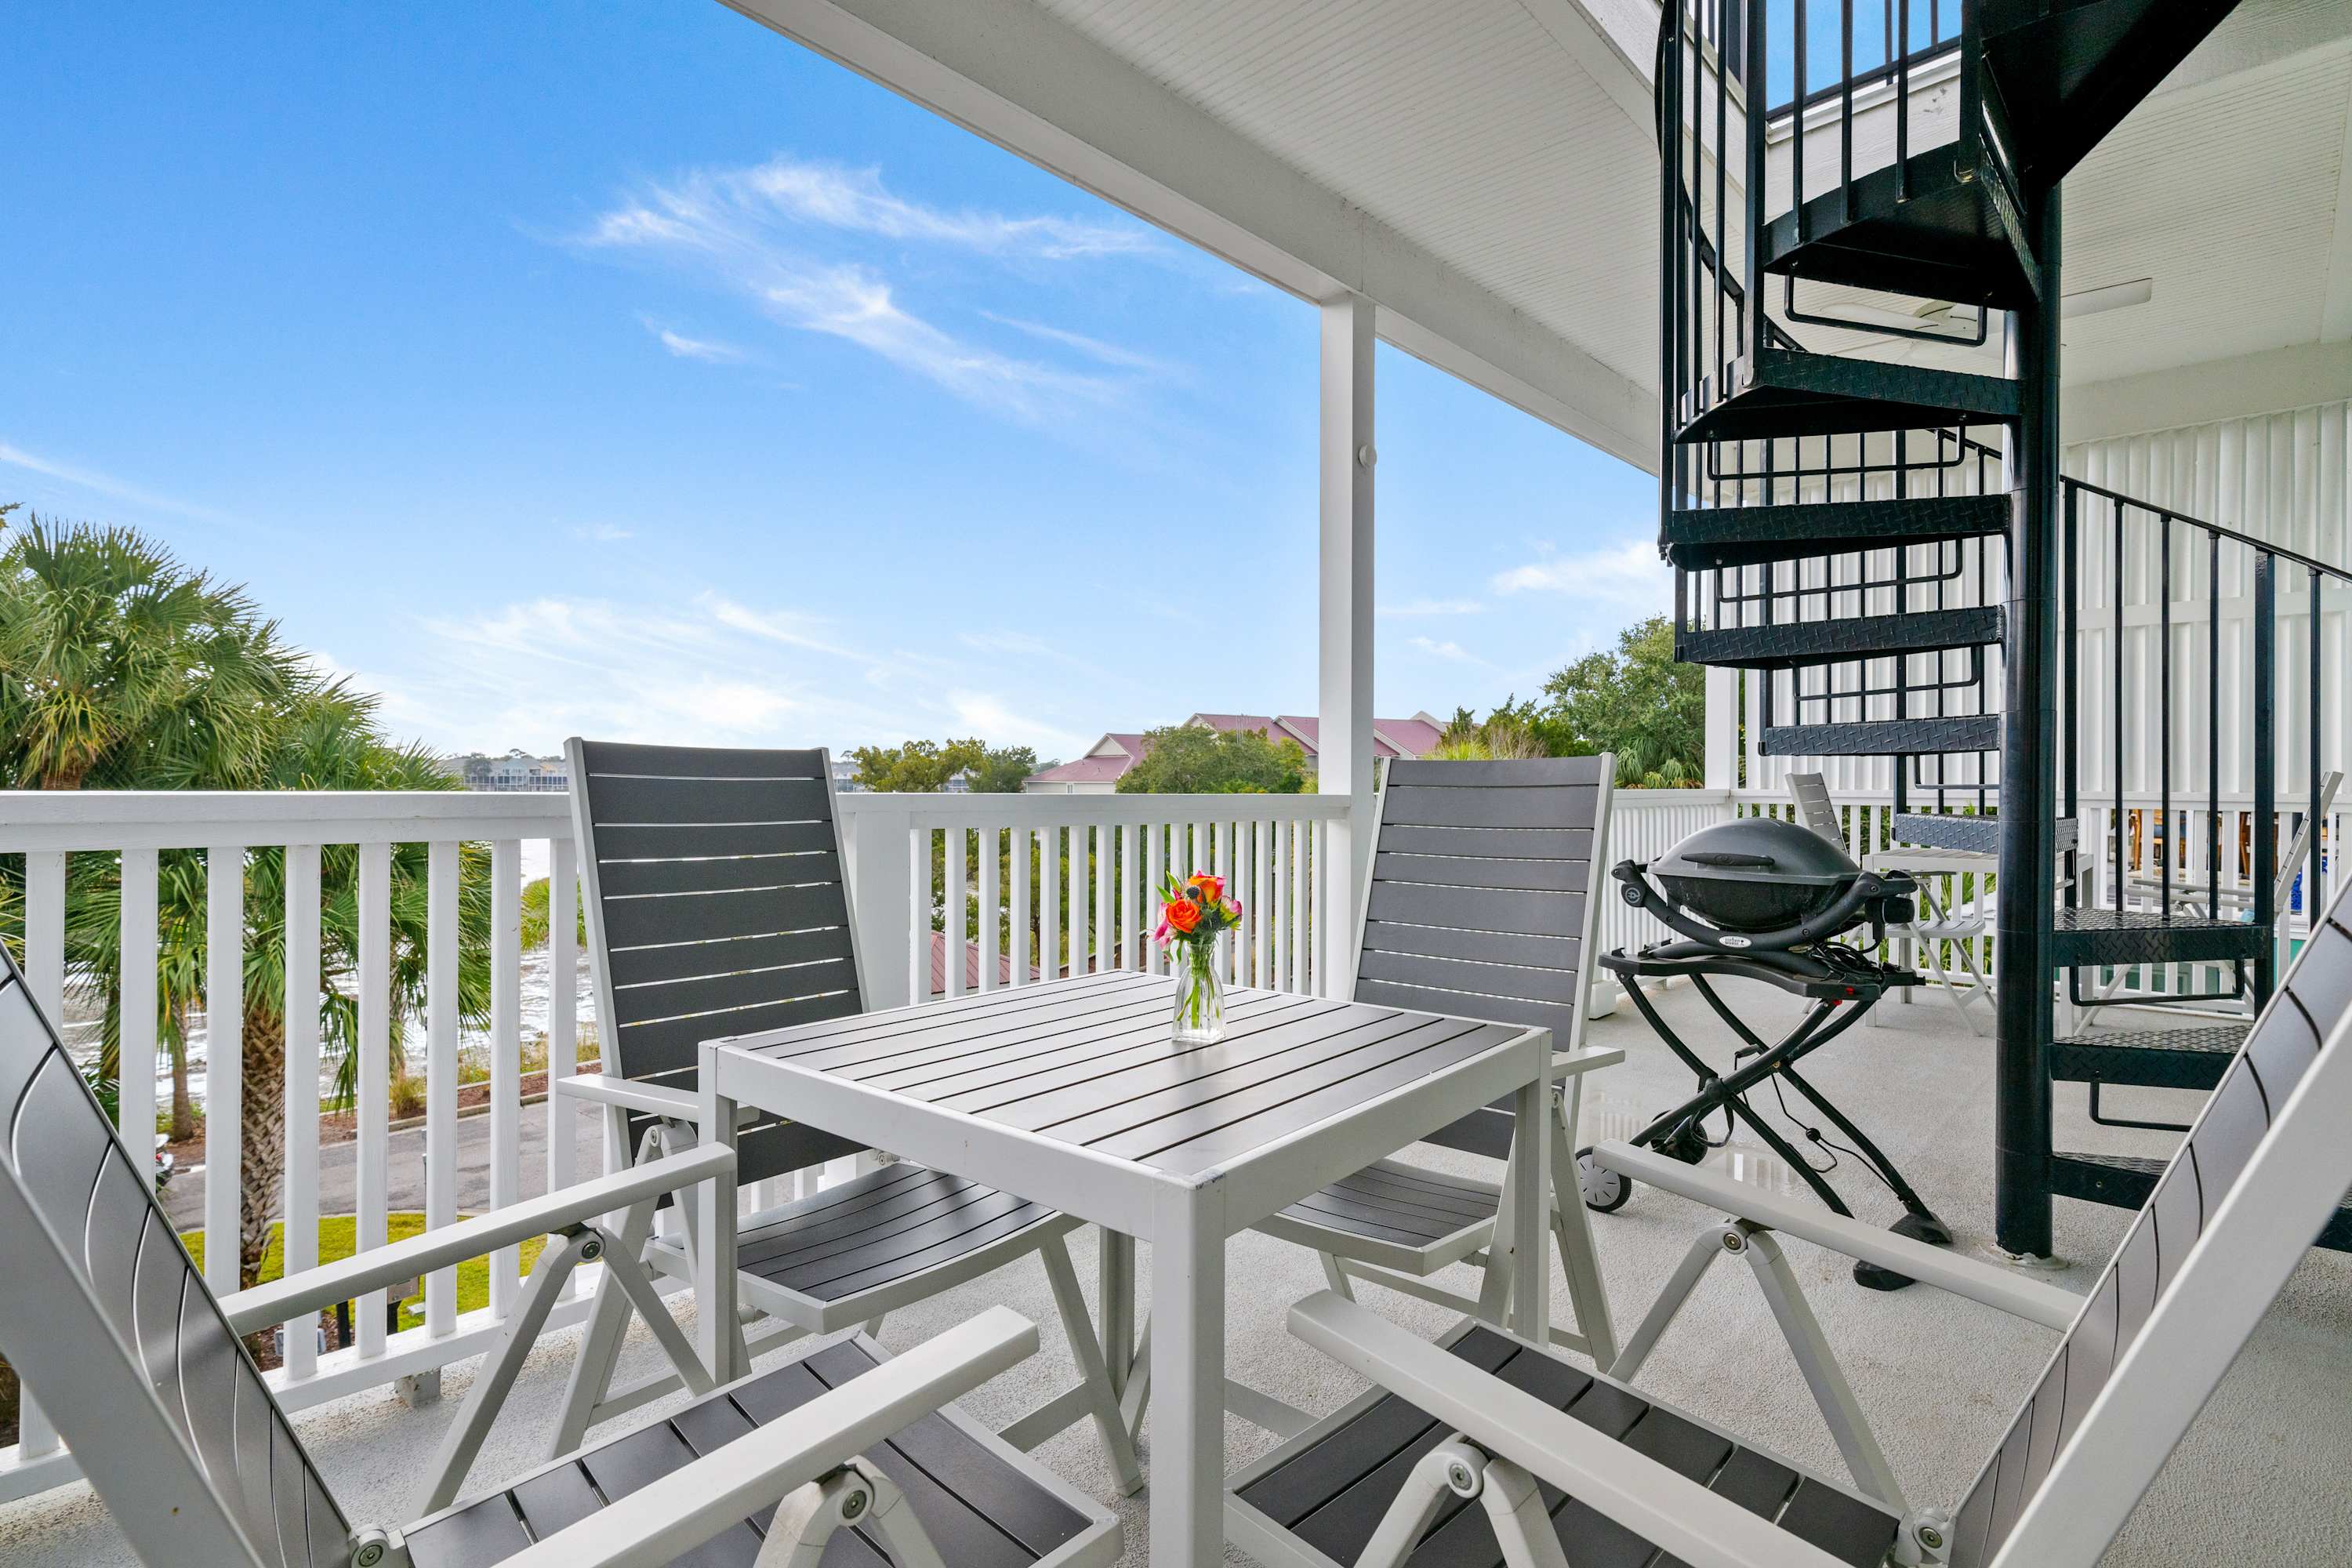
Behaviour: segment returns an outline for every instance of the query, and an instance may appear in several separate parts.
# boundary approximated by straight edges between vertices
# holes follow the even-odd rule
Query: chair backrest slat
[[[1804,826],[1819,836],[1844,849],[1843,826],[1822,774],[1816,773],[1793,773],[1787,776],[1789,784]]]
[[[1605,756],[1486,762],[1391,762],[1384,776],[1353,990],[1356,1000],[1551,1028],[1556,1050],[1570,1050],[1582,1037],[1581,999],[1613,771],[1613,759]],[[1481,1153],[1500,1153],[1508,1138],[1507,1117],[1481,1111],[1428,1141]]]
[[[826,752],[665,747],[573,740],[566,743],[606,1073],[690,1090],[702,1040],[853,1015],[866,1005]],[[859,1145],[806,1127],[781,1122],[746,1130],[739,1146],[739,1180],[751,1182],[857,1151]]]
[[[0,952],[0,1343],[145,1562],[319,1568],[348,1560],[351,1529],[165,1215],[6,953]]]
[[[2005,1438],[1981,1470],[1955,1519],[1952,1568],[1979,1568],[1994,1559],[2154,1313],[2179,1285],[2189,1259],[2259,1150],[2284,1126],[2281,1114],[2293,1092],[2321,1060],[2321,1050],[2352,1051],[2352,1031],[2339,1027],[2352,1010],[2352,889],[2313,923],[2310,939],[2174,1156]],[[2346,1186],[2339,1179],[2320,1197],[2331,1206]],[[2341,1106],[2306,1107],[2340,1122]],[[2166,1452],[2181,1433],[2167,1433]]]

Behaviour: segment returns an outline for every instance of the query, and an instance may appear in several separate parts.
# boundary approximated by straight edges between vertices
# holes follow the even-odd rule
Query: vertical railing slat
[[[979,883],[976,921],[979,947],[979,989],[985,993],[998,988],[1000,884],[999,848],[1002,839],[1001,830],[992,826],[980,829],[976,835]]]
[[[1038,946],[1038,962],[1041,977],[1049,981],[1058,976],[1061,965],[1060,937],[1060,895],[1063,866],[1062,830],[1056,825],[1044,828],[1039,838],[1038,888],[1040,903]]]
[[[1136,928],[1139,892],[1137,874],[1138,832],[1136,824],[1129,823],[1118,825],[1116,873],[1118,902],[1118,966],[1128,971],[1137,968],[1140,957]]]
[[[25,855],[25,978],[30,995],[57,1027],[62,1029],[65,959],[66,854],[44,850]],[[37,1458],[56,1451],[61,1445],[53,1426],[37,1403],[19,1389],[19,1458]],[[229,1255],[233,1281],[236,1257],[233,1244]]]
[[[388,1238],[389,1127],[392,1023],[390,941],[391,845],[379,842],[360,845],[357,897],[359,947],[358,1014],[360,1033],[356,1076],[355,1249],[361,1253],[383,1247]],[[357,1306],[356,1335],[362,1358],[381,1356],[385,1347],[387,1293],[379,1289],[362,1298]]]
[[[1115,962],[1118,923],[1114,902],[1114,827],[1107,823],[1094,828],[1095,922],[1093,948],[1097,971],[1108,969]]]
[[[244,847],[213,846],[206,850],[207,931],[205,1101],[205,1279],[217,1293],[234,1292],[238,1287],[242,1133],[242,1044]]]
[[[457,1220],[457,1113],[460,1037],[460,844],[446,840],[431,842],[428,850],[426,999],[425,1226],[438,1229]],[[454,1267],[435,1271],[426,1278],[425,1289],[425,1327],[430,1337],[440,1337],[456,1331],[457,1279]]]
[[[578,972],[576,849],[571,839],[558,838],[549,844],[547,1061],[547,1187],[551,1193],[570,1186],[577,1179],[578,1104],[559,1091],[560,1083],[576,1073],[578,1063]],[[576,1293],[577,1279],[568,1279],[563,1289],[566,1300]]]
[[[1165,858],[1165,826],[1154,821],[1143,828],[1146,842],[1144,909],[1146,912],[1147,938],[1143,945],[1145,967],[1153,973],[1166,973],[1165,957],[1156,942],[1150,940],[1148,932],[1158,928],[1158,913],[1166,876]]]
[[[1066,910],[1068,952],[1067,969],[1074,975],[1091,972],[1090,945],[1089,892],[1091,870],[1088,856],[1089,829],[1075,824],[1068,828],[1067,898]]]
[[[1275,888],[1265,908],[1265,921],[1275,929],[1275,965],[1268,984],[1278,990],[1297,990],[1291,984],[1291,828],[1297,824],[1279,819],[1275,825]]]
[[[910,893],[916,916],[909,923],[909,994],[906,1001],[909,1005],[927,1004],[931,997],[932,906],[932,829],[918,825],[910,828]]]
[[[521,846],[518,839],[499,839],[491,847],[491,1016],[489,1096],[490,1146],[489,1205],[496,1210],[520,1201],[520,910]],[[492,1253],[489,1270],[489,1303],[496,1318],[505,1320],[520,1293],[520,1247],[507,1247]]]
[[[320,952],[321,850],[319,845],[293,844],[285,849],[285,1161],[283,1173],[284,1275],[289,1279],[318,1265],[320,1213]],[[283,1360],[289,1380],[298,1382],[313,1374],[317,1362],[316,1312],[292,1318],[285,1323]]]
[[[121,861],[120,919],[121,989],[118,1063],[118,1125],[136,1171],[151,1181],[154,1169],[152,1147],[157,1128],[157,1108],[159,855],[153,847],[124,849]]]
[[[942,917],[942,960],[944,973],[944,994],[952,999],[966,994],[964,927],[969,915],[968,872],[966,862],[968,830],[961,826],[948,828],[942,833],[945,897]]]
[[[1033,831],[1025,826],[1011,829],[1008,862],[1013,879],[1010,915],[1011,936],[1010,966],[1012,983],[1016,986],[1028,984],[1034,957],[1031,930]]]
[[[1271,957],[1274,920],[1269,900],[1269,823],[1263,816],[1251,822],[1251,900],[1247,913],[1252,949],[1251,984],[1261,988],[1274,988]]]

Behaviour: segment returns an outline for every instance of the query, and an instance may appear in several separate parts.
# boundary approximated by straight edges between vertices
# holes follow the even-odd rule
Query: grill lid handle
[[[1679,858],[1693,864],[1713,867],[1769,868],[1777,865],[1776,858],[1767,855],[1722,851],[1697,851],[1685,854]]]

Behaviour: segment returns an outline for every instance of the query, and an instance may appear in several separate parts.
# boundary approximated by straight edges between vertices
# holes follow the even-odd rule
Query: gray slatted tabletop
[[[736,1106],[751,1105],[1071,1214],[1153,1245],[1151,1561],[1160,1568],[1202,1568],[1223,1561],[1223,1250],[1225,1237],[1507,1093],[1528,1125],[1540,1120],[1551,1066],[1549,1030],[1244,987],[1228,992],[1226,1037],[1208,1047],[1171,1040],[1172,979],[1116,972],[709,1042],[702,1047],[706,1129],[732,1129]],[[1540,1257],[1549,1180],[1547,1157],[1518,1163],[1512,1246]],[[706,1196],[698,1289],[709,1299],[735,1277],[733,1210]],[[1517,1270],[1516,1322],[1548,1325],[1547,1268]],[[706,1356],[734,1370],[740,1349],[716,1331],[731,1314],[703,1312]],[[1105,1318],[1120,1318],[1123,1302],[1106,1301]],[[1131,1295],[1131,1278],[1106,1285]]]

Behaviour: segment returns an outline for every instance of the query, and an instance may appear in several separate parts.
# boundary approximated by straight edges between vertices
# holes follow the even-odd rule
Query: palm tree
[[[278,642],[274,623],[261,623],[241,589],[218,587],[205,574],[187,573],[169,553],[131,531],[76,525],[58,529],[33,517],[0,553],[0,737],[5,737],[6,773],[15,787],[247,787],[257,779],[273,715],[299,675],[299,657]]]
[[[252,788],[259,780],[270,727],[301,674],[300,656],[277,642],[275,624],[260,622],[242,589],[217,586],[134,531],[79,525],[58,528],[32,515],[0,553],[0,776],[15,788]],[[160,1026],[173,1064],[172,1128],[175,1139],[194,1134],[185,1050],[186,990]],[[186,880],[191,857],[168,857],[167,880]],[[119,1031],[109,1003],[107,1082]],[[16,506],[0,507],[0,526]]]
[[[374,699],[318,678],[238,589],[216,587],[133,532],[82,527],[51,531],[36,521],[0,552],[0,767],[12,781],[59,788],[428,789],[458,787],[421,747],[394,745],[376,725]],[[247,1285],[257,1278],[283,1176],[285,1007],[284,851],[267,847],[246,856],[243,994],[232,1004],[206,995],[208,870],[202,854],[172,849],[159,856],[158,1038],[173,1054],[174,1137],[194,1132],[187,1086],[186,1034],[193,1012],[236,1005],[240,1021],[243,1146],[240,1271]],[[110,1091],[120,1071],[120,868],[110,856],[69,857],[66,944],[72,987],[102,1011],[100,1087]],[[357,849],[331,845],[321,854],[321,1034],[347,1103],[356,1084]],[[405,1071],[401,1022],[423,1011],[428,892],[425,847],[394,846],[391,886],[393,1059],[395,1077]],[[488,1016],[489,899],[487,852],[472,845],[461,850],[459,1013],[471,1024]],[[14,910],[13,890],[0,885],[0,919]]]

